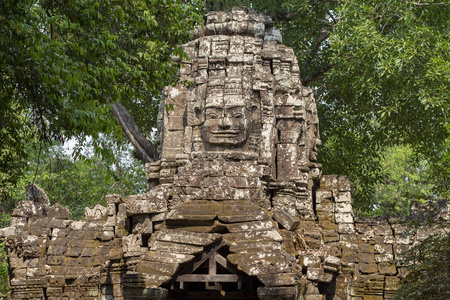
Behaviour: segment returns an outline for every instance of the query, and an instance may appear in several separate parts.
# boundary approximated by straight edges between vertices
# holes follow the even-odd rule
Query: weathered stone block
[[[280,209],[278,209],[273,213],[273,218],[285,228],[290,231],[295,230],[298,226],[300,222],[298,218],[293,216],[284,210]]]
[[[328,212],[318,211],[317,214],[318,219],[320,223],[326,222],[330,222],[334,223],[335,221],[335,217],[336,215],[332,213],[327,211]]]
[[[339,176],[338,181],[338,190],[341,192],[347,191],[351,191],[351,184],[350,180],[348,176]]]
[[[136,272],[141,273],[145,273],[159,275],[171,276],[176,273],[180,266],[178,263],[166,263],[150,261],[141,261],[136,265],[135,270]]]
[[[384,254],[385,253],[393,253],[393,249],[392,245],[388,244],[374,244],[374,253]]]
[[[324,230],[330,230],[337,231],[338,227],[338,225],[333,222],[325,220],[319,223],[321,228]]]
[[[66,251],[67,247],[62,245],[50,245],[47,251],[47,254],[50,255],[56,255],[54,256],[64,255],[65,251]]]
[[[115,194],[109,194],[105,196],[105,199],[108,204],[111,203],[117,204],[126,202],[125,201],[125,197],[121,195]]]
[[[142,238],[141,234],[132,234],[125,236],[122,238],[123,244],[123,249],[124,257],[139,256],[140,254],[140,248],[142,244]]]
[[[349,234],[354,234],[355,232],[354,224],[352,223],[339,223],[337,229],[338,233]]]
[[[359,263],[359,269],[361,273],[365,274],[369,274],[376,273],[377,271],[377,264],[371,263]]]
[[[314,294],[308,294],[304,296],[304,299],[307,300],[323,300],[323,298],[324,296],[320,294],[312,295]]]
[[[282,245],[279,242],[267,240],[261,240],[259,241],[243,241],[230,246],[230,251],[236,253],[241,253],[260,252],[264,252],[274,250],[281,250]]]
[[[337,268],[339,267],[341,263],[341,259],[337,257],[331,256],[329,256],[325,258],[324,262],[324,266],[328,266],[332,267]]]
[[[378,263],[386,263],[393,262],[394,258],[393,254],[391,253],[384,253],[382,254],[375,254],[375,261]]]
[[[380,274],[391,275],[395,275],[397,274],[397,270],[395,266],[391,264],[385,263],[379,263],[378,266],[378,270]]]
[[[321,189],[326,189],[337,190],[338,188],[338,175],[326,175],[322,176],[320,184]]]
[[[242,232],[228,233],[223,235],[223,238],[232,245],[237,244],[242,241],[248,241],[269,240],[281,242],[282,240],[282,236],[275,230],[264,230],[262,231],[254,231]]]
[[[399,278],[395,276],[386,276],[385,279],[385,290],[388,291],[395,291],[399,289],[401,284],[400,282],[400,278]]]
[[[221,239],[220,234],[206,233],[201,233],[191,232],[179,230],[170,230],[164,229],[155,234],[155,240],[170,242],[195,245],[202,246],[207,246]]]
[[[334,199],[333,196],[332,190],[330,190],[320,189],[316,191],[316,201],[318,205],[323,203],[326,202],[332,203]]]
[[[274,225],[273,225],[272,221],[268,220],[264,220],[262,221],[244,222],[228,224],[225,225],[229,232],[239,232],[257,230],[266,230],[275,229]]]
[[[316,281],[323,283],[330,283],[333,279],[333,275],[329,273],[326,273],[322,271],[322,272],[319,273],[318,280]]]
[[[320,257],[312,255],[304,255],[300,256],[300,265],[305,268],[317,268],[320,266],[321,262],[321,261]]]
[[[374,258],[374,254],[373,253],[369,253],[359,252],[358,255],[359,262],[366,263],[373,263],[375,262]]]
[[[275,274],[262,274],[257,276],[258,279],[266,286],[292,286],[296,284],[296,282],[294,274],[290,273],[279,273]]]
[[[149,249],[153,251],[160,251],[177,253],[186,254],[190,254],[195,255],[200,253],[203,251],[203,247],[191,245],[174,243],[170,242],[159,241],[155,241],[155,242],[150,245],[149,244]]]
[[[351,203],[349,202],[338,202],[336,203],[335,204],[335,211],[338,213],[349,213],[353,215],[353,207]]]
[[[396,255],[402,254],[403,253],[408,250],[413,246],[409,245],[401,245],[395,244],[394,247],[394,251]]]
[[[86,206],[85,211],[86,221],[105,221],[107,217],[107,211],[106,207],[102,206],[99,204],[97,204],[91,209],[87,207]]]
[[[316,204],[316,211],[319,212],[325,212],[334,213],[335,209],[335,204],[331,201],[323,201],[319,204]]]
[[[318,281],[322,271],[322,269],[318,268],[309,267],[307,270],[307,274],[306,275],[308,280],[314,281]]]
[[[296,288],[294,287],[259,287],[257,290],[258,298],[262,300],[271,300],[275,299],[284,300],[291,300],[295,299],[296,295]]]
[[[337,223],[353,223],[353,218],[352,214],[348,213],[336,213],[335,215],[335,219]]]
[[[401,245],[409,245],[413,243],[412,235],[404,235],[400,234],[402,235],[397,235],[395,236],[395,240],[396,244]]]
[[[358,256],[356,252],[357,251],[343,251],[342,254],[342,258],[341,258],[343,263],[353,263],[358,262]]]
[[[358,251],[364,253],[368,253],[373,254],[374,252],[374,246],[370,244],[365,243],[361,243],[360,245],[359,243]]]
[[[353,204],[353,200],[352,197],[351,192],[342,192],[335,196],[335,202],[338,203],[349,203]]]

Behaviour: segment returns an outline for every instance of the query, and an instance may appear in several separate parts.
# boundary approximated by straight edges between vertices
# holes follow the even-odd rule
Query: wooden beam
[[[217,263],[215,259],[215,255],[212,255],[209,259],[209,269],[208,274],[213,275],[217,274]]]
[[[239,271],[231,262],[220,254],[216,252],[214,256],[216,262],[223,266],[225,268],[232,273],[238,273]]]
[[[222,241],[211,248],[207,251],[204,252],[197,258],[187,267],[181,272],[178,274],[188,274],[193,272],[199,267],[208,259],[218,250],[224,246],[226,245],[226,241],[222,240]]]
[[[208,263],[209,263],[208,271],[208,275],[216,275],[217,273],[217,263],[215,259],[215,255],[212,255],[209,259]],[[218,282],[205,282],[205,289],[210,290],[219,290]]]
[[[178,282],[236,282],[245,280],[244,276],[239,274],[218,274],[214,275],[206,274],[185,274],[177,277],[176,280]]]

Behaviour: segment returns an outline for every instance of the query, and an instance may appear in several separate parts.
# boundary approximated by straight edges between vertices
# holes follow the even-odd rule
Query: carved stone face
[[[318,153],[318,149],[322,144],[319,134],[319,126],[317,114],[313,115],[314,118],[313,121],[309,130],[311,131],[311,136],[309,140],[309,145],[308,145],[310,150],[309,155],[309,159],[314,162],[317,161]]]
[[[210,103],[206,102],[205,115],[205,121],[202,128],[204,141],[212,145],[235,146],[243,144],[248,139],[248,132],[250,113],[247,107],[243,103],[229,102],[224,101],[221,103],[214,102]]]

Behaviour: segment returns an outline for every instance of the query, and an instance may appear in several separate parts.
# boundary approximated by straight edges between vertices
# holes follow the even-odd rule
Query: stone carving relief
[[[312,90],[301,85],[298,63],[292,49],[281,44],[281,35],[270,18],[241,7],[228,12],[211,12],[207,14],[205,27],[194,29],[193,40],[183,46],[190,59],[173,58],[180,64],[180,78],[192,84],[166,88],[158,117],[158,146],[159,160],[145,165],[149,192],[131,196],[106,195],[106,207],[99,205],[86,209],[86,219],[82,221],[69,221],[69,211],[58,204],[51,206],[47,195],[37,186],[27,187],[27,200],[18,204],[11,217],[11,226],[0,230],[0,238],[5,238],[10,264],[10,299],[183,299],[187,298],[266,299],[353,299],[390,299],[405,271],[392,263],[402,252],[425,238],[429,232],[422,231],[416,236],[409,234],[404,226],[391,219],[360,219],[354,217],[350,181],[346,176],[322,175],[322,167],[317,161],[317,151],[321,144],[317,109]],[[435,211],[438,215],[449,218],[443,204]]]

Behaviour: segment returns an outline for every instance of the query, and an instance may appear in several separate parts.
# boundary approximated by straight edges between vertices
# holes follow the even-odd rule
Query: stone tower
[[[57,204],[51,206],[43,191],[39,189],[45,202],[31,198],[20,203],[12,214],[11,226],[0,231],[7,247],[10,265],[10,299],[271,299],[390,299],[405,271],[392,264],[399,254],[430,233],[409,234],[405,226],[391,219],[354,219],[350,182],[346,176],[321,176],[321,165],[317,163],[317,148],[320,144],[317,110],[312,90],[301,85],[298,63],[292,49],[281,44],[281,33],[274,28],[271,19],[246,8],[235,8],[230,12],[208,12],[205,26],[194,30],[192,41],[183,46],[190,59],[173,58],[181,65],[180,77],[189,84],[166,88],[158,119],[158,160],[146,165],[149,192],[131,196],[107,195],[107,207],[97,205],[92,209],[86,208],[86,221],[70,221],[67,209]],[[448,209],[444,206],[436,214],[448,218]]]

